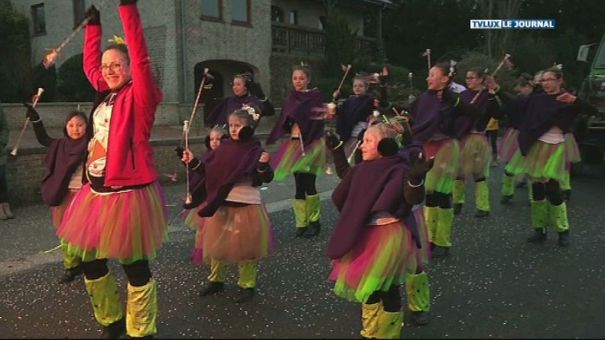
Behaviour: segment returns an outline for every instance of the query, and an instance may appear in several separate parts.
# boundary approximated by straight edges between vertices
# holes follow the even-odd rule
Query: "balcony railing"
[[[277,53],[316,56],[325,56],[325,32],[321,30],[299,26],[276,23],[272,23],[272,52]],[[358,37],[355,43],[356,50],[366,54],[375,55],[376,51],[376,40],[371,38],[363,37]]]

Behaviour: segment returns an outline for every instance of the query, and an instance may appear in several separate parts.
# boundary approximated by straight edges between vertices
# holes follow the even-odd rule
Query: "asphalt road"
[[[424,327],[404,326],[401,338],[605,338],[605,212],[605,179],[578,177],[573,179],[574,191],[568,208],[571,230],[571,247],[558,248],[555,233],[550,231],[548,242],[540,245],[526,244],[525,239],[531,231],[526,189],[519,189],[512,206],[499,205],[499,182],[501,171],[498,167],[490,180],[492,212],[488,218],[480,220],[473,217],[474,209],[467,203],[454,225],[452,251],[449,258],[433,261],[428,269],[433,303],[430,324]],[[359,338],[360,322],[360,305],[337,298],[327,277],[331,265],[325,254],[327,240],[338,215],[329,198],[330,191],[338,181],[334,176],[326,176],[319,179],[318,188],[322,193],[322,231],[317,239],[294,239],[294,221],[289,199],[293,194],[293,182],[272,183],[262,192],[270,210],[276,238],[275,253],[260,263],[257,295],[250,303],[239,305],[234,303],[237,296],[236,267],[231,267],[225,291],[217,296],[201,298],[198,294],[205,282],[209,269],[191,264],[189,258],[193,244],[193,233],[174,218],[169,229],[169,238],[151,267],[158,284],[160,313],[158,338]],[[59,251],[43,252],[57,246],[57,240],[50,225],[49,212],[45,206],[37,205],[15,209],[16,219],[0,223],[0,338],[94,338],[100,336],[100,329],[94,320],[82,278],[66,286],[55,283],[62,272]],[[176,216],[184,193],[182,184],[165,187],[172,216]],[[111,267],[125,296],[125,276],[119,266],[112,262]],[[466,202],[473,202],[473,190],[469,188]]]

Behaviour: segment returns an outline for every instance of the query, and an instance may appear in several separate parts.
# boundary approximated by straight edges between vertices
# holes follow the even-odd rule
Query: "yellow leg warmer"
[[[306,200],[302,199],[295,199],[292,201],[293,211],[294,209],[296,227],[299,228],[303,228],[308,226],[307,209],[307,205]]]
[[[426,312],[430,311],[430,302],[431,304],[429,281],[427,273],[423,271],[423,272],[416,274],[408,274],[406,277],[406,281],[405,285],[408,305],[409,310],[414,312],[421,311]]]
[[[453,209],[451,208],[446,209],[438,208],[438,219],[437,228],[434,239],[433,238],[433,243],[439,246],[446,247],[451,247],[451,236],[452,226],[454,218]]]
[[[211,258],[210,269],[210,273],[207,279],[211,282],[224,282],[225,278],[225,264],[213,258]]]
[[[376,339],[399,339],[401,334],[401,330],[403,326],[403,314],[401,311],[397,312],[386,312],[381,308],[379,312],[378,319],[378,329],[376,333]]]
[[[257,261],[247,261],[245,262],[239,262],[239,273],[238,286],[242,288],[253,288],[256,286],[257,270]]]
[[[95,318],[99,324],[105,327],[123,318],[122,304],[115,279],[110,272],[98,279],[90,280],[85,278],[85,286],[90,298]]]
[[[157,298],[157,286],[155,280],[151,279],[147,284],[137,287],[128,284],[128,294],[127,309],[126,324],[127,334],[131,337],[142,337],[158,333],[156,326],[158,313]]]
[[[307,195],[306,198],[306,205],[308,221],[310,223],[319,221],[320,217],[320,199],[319,194],[314,194],[316,195]]]
[[[427,224],[429,235],[429,239],[432,243],[433,242],[436,236],[436,232],[438,223],[438,207],[429,207],[425,206],[424,208],[425,218]]]
[[[487,179],[486,180],[480,181],[475,183],[475,203],[478,210],[486,211],[490,211],[489,190]]]
[[[378,330],[378,317],[379,313],[382,308],[382,301],[372,304],[361,304],[362,310],[361,316],[362,320],[362,329],[360,335],[364,338],[375,338],[378,336],[376,334]]]

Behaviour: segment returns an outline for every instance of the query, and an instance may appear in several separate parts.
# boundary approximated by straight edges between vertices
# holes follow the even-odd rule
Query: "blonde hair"
[[[371,125],[367,128],[366,132],[372,132],[376,134],[378,136],[382,138],[394,138],[398,135],[396,131],[390,126],[386,124],[382,123],[378,123]]]

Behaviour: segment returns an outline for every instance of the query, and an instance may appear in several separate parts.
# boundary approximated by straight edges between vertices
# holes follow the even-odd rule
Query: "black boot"
[[[559,236],[558,241],[558,245],[561,247],[568,247],[570,243],[569,238],[569,230],[565,230],[567,231],[559,232],[558,234]]]
[[[482,210],[478,209],[474,216],[477,218],[483,218],[489,216],[489,211]]]
[[[502,204],[511,204],[511,201],[513,197],[512,195],[507,195],[509,196],[502,196],[500,202]]]
[[[244,303],[251,300],[254,297],[255,293],[255,288],[240,288],[240,296],[236,301],[236,303]]]
[[[296,232],[295,237],[303,237],[303,236],[306,232],[308,228],[309,227],[297,227],[296,230],[297,228]]]
[[[119,338],[126,333],[126,331],[125,318],[123,318],[119,320],[105,327],[104,326],[102,337],[104,339],[117,339]]]
[[[321,227],[319,221],[314,221],[316,222],[310,222],[310,224],[303,236],[306,238],[311,238],[316,236],[320,233],[320,229]]]
[[[81,265],[79,265],[73,268],[67,269],[66,269],[63,274],[59,281],[59,283],[63,284],[71,282],[79,275],[82,274],[82,270]]]
[[[200,292],[200,296],[209,296],[214,295],[220,292],[224,291],[224,283],[222,282],[211,282]]]
[[[462,205],[463,204],[458,203],[454,203],[453,205],[453,209],[454,215],[459,215],[461,213]]]
[[[410,314],[410,319],[411,323],[417,326],[423,326],[429,323],[429,313],[424,311],[411,311]]]
[[[444,258],[448,256],[449,256],[449,247],[442,247],[444,246],[435,245],[432,251],[432,258]]]
[[[537,228],[539,229],[534,229],[534,232],[527,240],[528,243],[537,243],[545,241],[547,238],[546,228]]]

